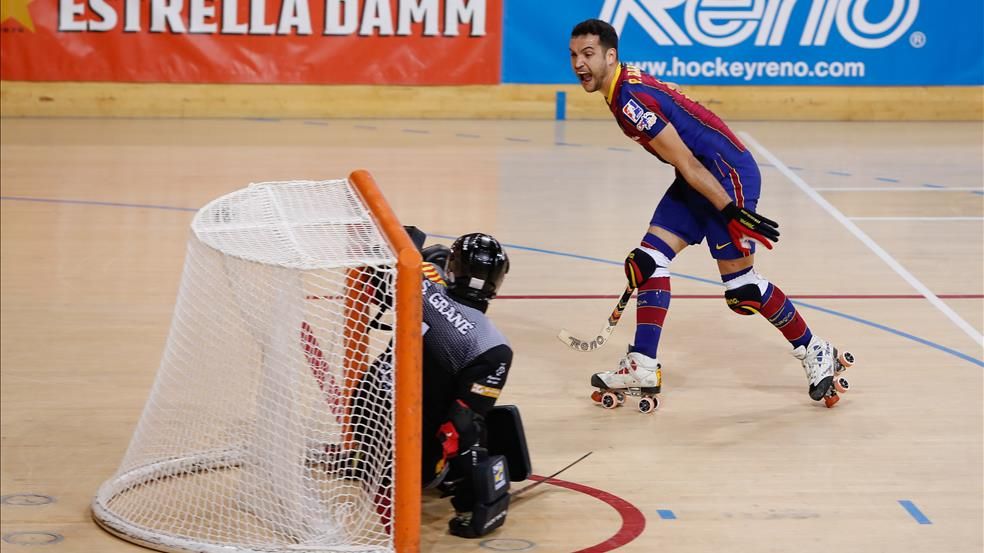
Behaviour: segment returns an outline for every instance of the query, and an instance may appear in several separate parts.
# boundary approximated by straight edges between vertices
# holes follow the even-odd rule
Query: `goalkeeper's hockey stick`
[[[560,474],[583,460],[593,453],[593,451],[589,451],[578,459],[552,474],[538,481],[523,487],[510,494],[512,499],[517,499],[518,496],[525,493],[539,485],[544,483],[554,478]]]
[[[589,352],[595,350],[606,344],[622,315],[633,292],[633,288],[627,286],[625,290],[622,294],[607,321],[607,323],[596,337],[589,339],[581,339],[572,335],[565,329],[561,329],[557,337],[571,349],[580,352]]]

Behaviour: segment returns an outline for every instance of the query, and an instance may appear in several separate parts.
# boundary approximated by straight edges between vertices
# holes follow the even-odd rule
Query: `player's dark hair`
[[[571,33],[571,38],[587,35],[595,35],[599,37],[599,43],[606,49],[618,49],[618,37],[614,28],[608,23],[599,19],[589,19],[577,24],[573,29]]]
[[[472,233],[460,237],[453,243],[447,263],[449,281],[448,290],[454,297],[468,301],[483,304],[495,297],[509,268],[508,257],[498,241],[490,235],[479,233]]]

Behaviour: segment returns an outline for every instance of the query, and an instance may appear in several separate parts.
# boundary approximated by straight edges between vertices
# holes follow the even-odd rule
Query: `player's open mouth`
[[[592,79],[592,75],[589,73],[578,73],[579,78],[583,85],[584,84],[589,83]]]

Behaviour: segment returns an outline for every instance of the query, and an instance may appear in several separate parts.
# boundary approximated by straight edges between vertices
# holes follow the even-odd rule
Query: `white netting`
[[[348,181],[259,183],[214,200],[195,215],[170,333],[156,381],[118,473],[102,485],[93,502],[93,516],[108,530],[127,539],[167,551],[393,551],[390,523],[393,488],[393,387],[387,354],[395,325],[395,255]],[[381,300],[393,308],[380,310]]]

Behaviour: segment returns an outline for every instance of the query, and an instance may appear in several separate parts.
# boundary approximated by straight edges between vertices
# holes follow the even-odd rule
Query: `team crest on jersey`
[[[624,106],[622,110],[625,115],[634,123],[638,123],[642,117],[645,111],[642,107],[637,104],[634,100],[630,99]]]
[[[653,112],[647,111],[642,115],[641,120],[638,121],[636,126],[637,130],[642,131],[648,131],[655,125],[657,120],[657,116]]]

